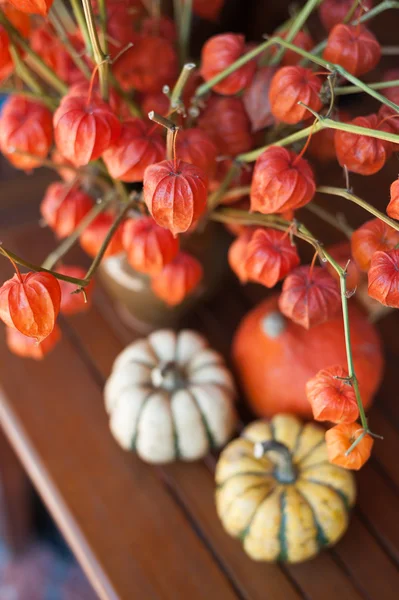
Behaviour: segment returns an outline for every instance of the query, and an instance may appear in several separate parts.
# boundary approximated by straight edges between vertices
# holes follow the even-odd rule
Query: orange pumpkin
[[[270,417],[280,412],[291,412],[306,418],[312,418],[312,410],[305,391],[307,381],[316,375],[318,371],[332,364],[346,364],[346,356],[342,315],[307,330],[285,318],[278,310],[278,296],[273,296],[260,304],[247,314],[241,323],[235,335],[233,343],[233,356],[238,374],[249,404],[257,415]],[[365,407],[369,406],[381,380],[383,365],[383,358],[378,332],[352,300],[349,310],[355,371],[359,380],[361,394]]]

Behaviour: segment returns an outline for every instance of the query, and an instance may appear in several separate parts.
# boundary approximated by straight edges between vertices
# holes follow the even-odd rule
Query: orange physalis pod
[[[17,330],[11,327],[6,327],[6,342],[9,349],[15,355],[26,358],[31,358],[35,360],[41,360],[51,351],[61,338],[61,330],[56,324],[53,330],[42,342],[38,343],[34,338],[24,335]]]
[[[54,0],[9,0],[9,2],[19,10],[26,13],[31,14],[35,14],[45,16],[47,15],[52,5]]]
[[[354,470],[358,470],[366,463],[370,456],[374,441],[369,434],[365,434],[363,428],[357,422],[352,423],[341,423],[328,430],[325,435],[328,457],[329,461],[344,468]],[[353,448],[349,454],[346,454],[352,445],[361,435],[362,437],[358,444]]]
[[[210,98],[204,111],[200,116],[198,120],[198,126],[202,129],[206,131],[216,146],[220,154],[227,156],[235,156],[238,154],[249,151],[253,147],[254,140],[250,130],[250,121],[246,112],[241,98],[235,97],[219,97],[215,96]]]
[[[93,206],[93,200],[89,195],[75,187],[59,182],[55,182],[49,186],[43,199],[40,206],[40,211],[47,225],[53,229],[59,238],[63,238],[69,236]]]
[[[76,285],[67,281],[59,280],[61,291],[61,303],[60,312],[65,315],[71,315],[82,312],[86,312],[90,309],[92,302],[92,297],[94,285],[94,280],[92,279],[88,285],[84,289],[84,293],[76,293]],[[69,265],[64,265],[57,268],[57,273],[78,279],[85,279],[86,274],[86,270],[79,266]]]
[[[165,266],[161,273],[152,279],[151,287],[155,294],[167,304],[173,306],[180,304],[199,284],[203,276],[203,270],[201,265],[197,259],[181,251],[172,262]]]
[[[391,249],[393,250],[375,252],[372,258],[368,274],[368,293],[370,297],[378,301],[382,304],[390,307],[399,308],[399,249]]]
[[[209,178],[213,176],[216,170],[216,160],[218,152],[216,146],[209,135],[203,130],[199,128],[192,128],[180,131],[176,139],[176,154],[181,160],[195,165],[204,171]]]
[[[269,96],[271,111],[276,120],[291,124],[295,124],[312,116],[305,106],[298,104],[298,102],[302,102],[316,112],[320,110],[323,105],[319,96],[322,85],[322,81],[312,70],[299,66],[287,66],[279,69],[273,77],[270,88]]]
[[[354,390],[349,380],[347,371],[340,365],[335,365],[321,370],[311,379],[306,383],[306,394],[312,408],[314,419],[320,421],[329,421],[335,423],[351,423],[357,420],[359,415],[359,411]]]
[[[386,211],[389,216],[394,219],[399,219],[399,178],[391,184],[390,189],[390,201],[387,207]]]
[[[323,58],[328,61],[340,65],[354,76],[361,76],[376,67],[381,57],[381,47],[374,34],[365,27],[361,25],[348,25],[340,23],[334,26],[330,33],[327,41],[327,45],[323,53]]]
[[[115,218],[111,213],[102,213],[84,230],[80,236],[80,244],[86,253],[93,258],[95,258],[99,251],[108,233],[114,222]],[[123,228],[121,224],[114,233],[103,257],[106,258],[123,252],[122,235]]]
[[[361,270],[368,271],[374,253],[378,251],[387,251],[392,249],[399,244],[399,232],[394,229],[384,222],[377,218],[368,221],[352,233],[351,245],[352,255]]]
[[[237,276],[241,283],[246,283],[248,279],[247,273],[245,267],[245,263],[248,249],[248,245],[256,229],[255,227],[245,226],[237,237],[231,244],[228,251],[228,261],[232,270]]]

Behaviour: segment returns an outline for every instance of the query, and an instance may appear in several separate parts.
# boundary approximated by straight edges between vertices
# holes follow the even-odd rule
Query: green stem
[[[399,222],[392,219],[387,216],[362,199],[350,192],[350,191],[343,188],[339,188],[327,186],[320,186],[316,188],[316,192],[342,197],[356,204],[374,216],[378,218],[391,227],[397,231],[399,231]]]
[[[264,151],[273,146],[286,146],[291,144],[297,141],[307,138],[311,132],[315,133],[319,131],[324,127],[321,121],[320,121],[314,125],[308,127],[300,130],[281,139],[275,141],[260,148],[241,154],[236,157],[236,160],[242,162],[252,162],[256,160]]]
[[[81,0],[70,0],[73,12],[81,33],[85,42],[86,51],[89,56],[93,56],[91,43],[85,18],[81,2]]]
[[[53,110],[58,106],[56,100],[44,95],[30,91],[26,90],[19,90],[15,88],[9,87],[0,86],[0,94],[9,95],[17,95],[25,97],[44,104]]]
[[[192,19],[192,0],[174,0],[174,15],[178,30],[178,40],[180,63],[182,66],[186,62],[188,54],[189,46],[190,34]]]
[[[142,117],[142,113],[139,107],[135,103],[128,93],[123,90],[110,68],[109,73],[109,79],[112,85],[112,86],[119,96],[123,99],[125,103],[128,107],[132,116],[138,117]]]
[[[193,69],[197,66],[193,63],[186,63],[183,67],[180,74],[178,79],[172,91],[170,98],[170,106],[172,109],[177,108],[181,105],[182,102],[181,97],[185,87]]]
[[[208,210],[210,211],[215,209],[227,191],[230,185],[236,176],[239,171],[240,167],[238,163],[234,162],[231,166],[227,173],[225,177],[219,186],[208,198]]]
[[[291,42],[295,38],[296,34],[300,31],[310,15],[321,2],[321,0],[308,0],[303,7],[293,20],[291,25],[285,37],[286,41]],[[285,52],[285,48],[281,47],[272,58],[269,64],[275,66],[279,64]]]
[[[32,74],[30,70],[22,59],[18,51],[15,47],[12,41],[9,46],[9,51],[12,58],[14,64],[16,73],[20,78],[28,87],[31,91],[39,96],[45,95],[45,91]]]
[[[98,0],[99,13],[101,33],[101,38],[102,50],[106,57],[109,55],[108,49],[107,26],[107,11],[106,0]]]
[[[55,6],[54,6],[49,16],[51,22],[54,28],[57,33],[59,38],[75,64],[86,78],[90,79],[91,74],[89,68],[85,62],[76,50],[69,38],[67,32],[59,15]]]
[[[307,204],[304,208],[318,217],[325,222],[329,224],[336,229],[340,231],[350,240],[353,233],[353,229],[342,220],[342,222],[339,218],[315,203],[312,202]]]
[[[385,89],[394,87],[399,86],[399,80],[391,80],[389,81],[383,81],[372,83],[367,84],[370,89],[378,90],[379,89]],[[343,87],[338,87],[334,89],[335,95],[345,95],[359,93],[365,91],[357,86],[341,86]]]
[[[109,90],[108,80],[109,64],[109,57],[104,52],[101,46],[95,22],[94,12],[92,7],[91,0],[82,0],[85,18],[86,22],[94,59],[98,69],[100,85],[100,90],[102,98],[106,101],[108,100]]]

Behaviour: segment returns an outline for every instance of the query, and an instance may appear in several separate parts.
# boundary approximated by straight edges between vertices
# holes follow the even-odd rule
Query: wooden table
[[[105,293],[97,286],[93,308],[88,314],[59,320],[64,336],[61,344],[41,364],[10,355],[0,335],[0,422],[8,439],[101,599],[105,600],[196,599],[305,600],[393,600],[398,598],[399,524],[398,496],[399,482],[399,410],[397,387],[397,368],[399,353],[399,314],[393,314],[380,324],[386,345],[387,367],[383,385],[370,416],[373,429],[384,436],[384,442],[376,441],[372,459],[358,475],[359,497],[348,532],[338,545],[309,562],[297,566],[256,564],[245,555],[239,543],[224,532],[217,518],[214,505],[214,457],[192,464],[179,464],[158,468],[150,467],[118,447],[109,432],[102,396],[102,387],[117,353],[136,336],[119,322]],[[54,243],[50,231],[43,230],[39,239],[36,206],[42,181],[31,187],[25,183],[24,194],[31,193],[30,208],[22,211],[14,202],[22,190],[7,186],[8,194],[0,199],[0,222],[8,224],[7,231],[2,227],[0,240],[19,253],[39,263]],[[235,283],[229,282],[217,297],[200,307],[185,324],[202,331],[214,346],[228,357],[231,337],[242,315],[253,302],[253,294],[265,294],[263,289],[240,291]],[[9,506],[16,517],[26,513],[22,492],[25,488],[17,462],[13,458],[4,495],[16,498]],[[13,531],[14,539],[21,539],[28,527],[16,519],[9,520],[21,524]],[[11,275],[11,266],[0,260],[0,281]]]

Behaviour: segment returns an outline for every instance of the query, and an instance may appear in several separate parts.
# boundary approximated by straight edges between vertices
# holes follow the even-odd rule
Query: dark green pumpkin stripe
[[[272,472],[268,473],[255,471],[254,472],[250,471],[246,471],[242,472],[239,472],[229,476],[221,483],[217,485],[217,489],[222,489],[226,483],[227,483],[231,480],[239,476],[258,476],[263,477],[268,476],[272,476]]]
[[[253,514],[248,525],[239,535],[239,538],[243,543],[251,528],[253,522],[256,516],[263,505],[268,498],[275,492],[276,488],[276,486],[274,486],[267,492],[258,505],[255,509]]]
[[[142,413],[146,405],[151,397],[154,393],[154,390],[151,390],[148,394],[144,399],[137,418],[136,425],[136,431],[131,443],[131,449],[132,451],[136,451],[136,447],[138,434],[139,432],[139,424]]]
[[[311,504],[304,494],[297,489],[298,494],[302,497],[304,501],[308,506],[311,512],[314,523],[317,533],[316,540],[319,550],[328,545],[329,541],[321,525],[318,520],[315,512]]]
[[[342,502],[346,511],[349,513],[351,507],[350,506],[349,500],[347,496],[340,490],[331,485],[332,484],[325,483],[316,479],[306,479],[305,481],[319,485],[328,488],[338,496]]]
[[[332,466],[330,462],[328,460],[324,460],[317,463],[311,464],[313,465],[308,465],[304,467],[301,468],[301,473],[306,472],[306,471],[315,467],[319,467],[326,464]]]
[[[201,420],[203,424],[208,440],[208,442],[210,449],[213,449],[217,447],[217,445],[215,441],[205,416],[201,409],[201,408],[194,395],[188,387],[186,390],[188,394],[189,394],[197,408],[199,412]]]
[[[298,432],[297,437],[293,446],[292,452],[293,457],[295,457],[295,455],[299,446],[299,443],[301,439],[303,432],[304,432],[305,424],[304,425],[303,423]]]
[[[279,534],[280,548],[280,552],[278,558],[279,561],[288,561],[288,547],[286,533],[287,523],[287,519],[286,508],[287,500],[286,491],[284,490],[281,495],[280,501],[281,519]]]
[[[248,492],[251,490],[260,488],[264,486],[264,484],[258,483],[256,484],[252,484],[247,487],[240,492],[240,493],[236,495],[230,503],[229,505],[224,512],[226,517],[230,511],[235,501],[243,496]],[[260,501],[263,502],[263,499]],[[238,535],[241,536],[241,534]],[[251,519],[252,521],[252,516]]]

